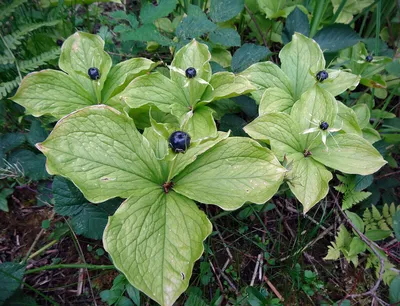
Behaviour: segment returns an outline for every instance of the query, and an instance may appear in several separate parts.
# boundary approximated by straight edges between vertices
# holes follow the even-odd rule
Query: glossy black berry
[[[59,39],[57,39],[56,44],[61,47],[63,43],[63,40]]]
[[[169,138],[169,144],[172,149],[175,153],[183,153],[189,148],[191,139],[189,135],[187,133],[180,131],[176,131],[171,134]]]
[[[185,74],[187,78],[193,78],[195,77],[197,73],[195,68],[191,67],[190,67],[186,69]]]
[[[316,75],[316,79],[320,82],[322,82],[327,79],[329,75],[328,74],[325,70],[321,70],[323,71],[319,71]]]
[[[369,62],[371,62],[373,59],[372,55],[367,55],[366,57],[366,61]]]
[[[326,122],[321,122],[319,126],[321,130],[327,130],[329,128],[329,124]]]
[[[88,73],[89,77],[93,80],[98,80],[100,78],[100,74],[98,68],[93,67],[88,69]]]

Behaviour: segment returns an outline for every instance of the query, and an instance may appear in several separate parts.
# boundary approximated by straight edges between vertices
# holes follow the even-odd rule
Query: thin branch
[[[266,47],[268,48],[268,46],[265,38],[263,33],[256,20],[253,14],[246,4],[244,6],[246,10],[250,16],[256,27],[258,31],[261,36],[262,39],[265,46]]]

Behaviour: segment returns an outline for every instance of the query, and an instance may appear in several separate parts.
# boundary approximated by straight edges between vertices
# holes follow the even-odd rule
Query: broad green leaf
[[[295,103],[291,111],[291,116],[294,121],[298,123],[300,134],[311,128],[319,128],[320,122],[327,122],[330,127],[334,127],[334,125],[338,109],[337,103],[334,97],[327,91],[317,86],[314,86],[308,90],[301,96],[300,100]],[[302,141],[302,145],[307,148],[315,143],[315,137],[318,132],[303,134]]]
[[[400,210],[398,210],[394,215],[392,221],[393,226],[393,230],[398,241],[400,241]]]
[[[4,302],[13,295],[14,292],[20,287],[24,274],[25,270],[25,266],[17,263],[11,262],[4,262],[0,264],[0,303],[2,306]]]
[[[101,103],[101,91],[112,64],[112,61],[110,57],[104,50],[104,41],[99,36],[83,32],[77,32],[64,41],[62,47],[59,62],[59,67],[67,73],[85,89],[89,92],[91,96],[97,103]],[[94,67],[98,69],[100,73],[100,80],[91,80],[88,74],[88,68]]]
[[[203,12],[199,6],[193,5],[189,5],[187,15],[179,24],[176,29],[176,34],[178,38],[185,39],[190,39],[197,38],[206,33],[214,31],[218,26],[208,19],[207,15]]]
[[[287,159],[289,163],[293,161],[293,167],[288,174],[288,184],[291,190],[296,197],[303,205],[303,212],[306,213],[316,204],[326,196],[329,190],[329,182],[332,178],[332,174],[321,164],[309,157],[304,157],[303,153],[295,153],[297,154],[288,155]]]
[[[273,63],[268,61],[254,64],[239,74],[247,78],[257,89],[257,90],[251,93],[251,94],[258,104],[260,102],[261,98],[265,90],[269,88],[279,88],[286,92],[287,94],[292,95],[292,92],[290,82],[288,78],[285,74],[277,65]]]
[[[335,127],[341,127],[341,130],[347,133],[351,133],[358,134],[360,137],[362,134],[362,132],[358,122],[356,113],[350,108],[346,106],[346,105],[339,101],[337,101],[338,109],[338,111],[335,123]]]
[[[261,11],[263,11],[268,19],[272,19],[280,17],[285,15],[285,11],[282,9],[286,6],[286,1],[276,0],[257,0],[258,5]]]
[[[111,69],[105,82],[102,92],[102,102],[105,103],[112,97],[124,90],[124,89],[133,79],[150,71],[156,67],[159,64],[145,58],[135,58],[128,60],[124,61],[118,64]]]
[[[103,238],[104,247],[111,256],[114,264],[124,274],[131,284],[162,305],[171,306],[179,296],[188,286],[194,263],[203,253],[203,241],[211,233],[212,227],[205,214],[199,210],[194,202],[172,191],[166,194],[160,186],[149,188],[137,189],[130,198],[123,203],[113,216],[109,218],[109,222],[105,231]]]
[[[357,75],[347,72],[340,70],[335,70],[327,69],[328,75],[330,76],[326,80],[321,83],[316,83],[321,87],[328,91],[334,96],[336,96],[342,93],[349,88],[353,89],[357,86],[359,82],[361,77]]]
[[[49,174],[46,172],[45,165],[45,157],[41,154],[36,154],[30,150],[20,149],[11,153],[8,159],[8,163],[18,165],[18,168],[22,170],[25,177],[35,181],[41,180],[49,178]]]
[[[360,232],[364,233],[364,223],[362,219],[355,213],[349,211],[345,211],[346,215],[347,215],[354,225]]]
[[[161,171],[156,158],[148,143],[136,129],[132,119],[105,105],[99,105],[85,108],[70,115],[60,120],[48,138],[42,143],[37,145],[38,149],[42,151],[47,158],[46,166],[49,173],[68,177],[82,192],[89,201],[98,203],[114,197],[128,198],[133,190],[155,185],[162,184]]]
[[[347,0],[344,5],[339,15],[335,21],[335,22],[339,23],[343,23],[347,24],[350,23],[353,18],[353,15],[355,15],[359,13],[365,8],[374,3],[374,1],[372,0],[365,0],[361,1],[353,0]],[[337,13],[336,12],[340,6],[342,1],[340,0],[331,0],[333,7],[333,13]]]
[[[367,105],[365,104],[358,104],[352,107],[352,108],[356,115],[360,128],[364,128],[368,126],[369,125],[370,115],[370,111]]]
[[[272,87],[274,88],[269,88],[265,90],[261,98],[259,108],[259,112],[260,116],[264,114],[276,112],[280,112],[289,113],[295,101],[294,102],[293,98],[290,93],[282,89],[277,87]]]
[[[151,74],[141,76],[135,79],[126,87],[124,91],[119,94],[120,99],[126,103],[130,108],[138,108],[146,104],[150,104],[154,105],[162,111],[170,113],[172,104],[176,104],[189,111],[189,104],[183,92],[176,83],[159,73],[153,73]]]
[[[210,102],[216,100],[233,97],[246,94],[256,89],[245,77],[241,76],[236,76],[230,72],[219,72],[212,75],[210,82],[211,87],[210,85],[206,90],[201,98],[201,102]]]
[[[351,257],[355,256],[365,251],[366,249],[366,245],[361,239],[357,237],[353,237],[349,247],[349,251],[348,256]]]
[[[327,260],[338,260],[340,257],[340,250],[334,247],[330,246],[328,246],[328,251],[327,255],[322,259]]]
[[[400,302],[400,276],[397,276],[391,283],[389,289],[390,303],[395,304]]]
[[[9,188],[3,188],[0,192],[0,210],[7,212],[9,211],[7,198],[11,195],[13,194],[14,190]]]
[[[232,58],[232,63],[231,65],[232,71],[236,73],[241,72],[249,67],[253,64],[258,62],[261,60],[265,59],[270,52],[270,50],[266,47],[253,44],[245,43],[235,52]]]
[[[208,138],[213,138],[217,136],[217,128],[214,120],[213,115],[214,110],[206,106],[198,106],[195,110],[190,112],[188,118],[183,124],[183,129],[188,132],[191,136],[193,140],[198,140]]]
[[[309,35],[310,30],[310,26],[308,18],[306,14],[301,10],[297,7],[288,15],[288,16],[285,23],[285,27],[282,33],[282,39],[284,43],[285,44],[289,43],[292,39],[292,35],[296,32],[300,33],[308,37]]]
[[[244,132],[243,128],[247,125],[247,121],[243,119],[243,118],[236,114],[233,114],[227,113],[220,119],[219,130],[224,131],[231,131],[232,136],[238,136],[247,137],[248,135]]]
[[[215,22],[223,22],[231,19],[237,15],[243,10],[244,6],[244,0],[211,0],[210,9],[210,16],[213,20]]]
[[[137,29],[128,31],[122,33],[121,38],[122,41],[135,41],[146,42],[153,41],[163,46],[168,46],[173,45],[173,41],[169,38],[166,36],[162,35],[155,25],[153,24],[145,24],[143,25]]]
[[[232,56],[230,52],[228,50],[220,48],[213,48],[211,52],[212,58],[211,56],[211,61],[214,62],[215,62],[225,68],[231,66]]]
[[[369,142],[354,134],[339,134],[328,138],[327,141],[328,151],[322,146],[312,149],[312,158],[331,168],[336,169],[344,173],[366,175],[371,174],[379,170],[386,162],[379,153]]]
[[[93,3],[96,2],[112,2],[116,3],[121,4],[121,1],[119,0],[63,0],[63,3],[64,5],[75,6],[79,4],[84,4],[88,5]],[[43,8],[46,8],[50,6],[56,6],[60,4],[59,0],[40,0],[40,3]]]
[[[212,43],[226,47],[239,46],[241,45],[240,35],[239,34],[235,29],[231,28],[217,28],[216,30],[210,33],[209,38]]]
[[[301,144],[300,131],[297,123],[288,114],[282,113],[270,113],[259,117],[249,124],[244,128],[245,132],[255,139],[262,140],[270,140],[272,151],[275,153],[280,161],[286,155],[294,153],[303,152],[304,148]]]
[[[365,233],[365,236],[372,241],[379,241],[385,239],[391,235],[393,231],[389,230],[373,229],[369,230],[368,229]]]
[[[218,132],[218,137],[214,139],[208,139],[197,144],[191,145],[187,151],[183,154],[176,154],[175,161],[173,161],[174,165],[171,172],[171,178],[176,176],[189,165],[195,161],[199,156],[223,140],[229,137],[229,133],[222,132]]]
[[[30,132],[26,135],[27,141],[31,144],[29,145],[35,146],[35,144],[43,141],[47,138],[48,134],[46,130],[42,127],[41,121],[37,120],[39,119],[34,119],[31,124],[29,131]]]
[[[90,93],[70,76],[60,71],[50,70],[44,70],[29,74],[24,78],[16,94],[11,99],[26,108],[26,112],[37,117],[47,114],[59,119],[78,109],[91,105],[96,104],[96,99],[90,95]]]
[[[195,68],[197,73],[194,78],[190,79],[173,69],[171,71],[171,80],[177,83],[177,86],[183,90],[188,100],[192,106],[200,99],[208,85],[200,82],[197,80],[200,79],[209,82],[211,78],[212,72],[209,62],[211,58],[211,54],[208,49],[208,46],[193,39],[190,43],[181,48],[175,55],[173,60],[171,66],[184,72],[187,68],[191,67]],[[188,81],[189,85],[185,87],[185,86]]]
[[[176,0],[159,0],[156,5],[154,5],[150,2],[145,2],[142,7],[140,13],[140,18],[142,22],[142,23],[146,24],[147,23],[152,23],[156,20],[162,17],[168,16],[175,8],[176,6]]]
[[[323,27],[313,38],[319,44],[320,48],[325,52],[336,52],[342,49],[350,47],[356,44],[363,39],[348,25],[334,24]]]
[[[173,189],[177,192],[202,203],[209,204],[215,204],[226,210],[234,210],[241,206],[247,201],[260,204],[265,202],[273,196],[282,182],[286,169],[281,166],[275,156],[268,149],[263,147],[253,140],[246,138],[241,138],[233,137],[222,141],[210,149],[182,171],[173,181],[175,182]]]
[[[325,68],[325,60],[322,51],[317,43],[313,40],[295,32],[291,42],[283,47],[279,54],[282,63],[281,68],[289,79],[291,84],[294,100],[299,99],[302,94],[314,85],[316,81],[314,77],[317,72]]]
[[[168,155],[169,151],[168,143],[167,138],[166,138],[162,136],[152,127],[148,128],[146,128],[143,133],[143,135],[149,142],[151,147],[155,154],[157,158],[157,159],[161,160],[165,158],[164,157]]]

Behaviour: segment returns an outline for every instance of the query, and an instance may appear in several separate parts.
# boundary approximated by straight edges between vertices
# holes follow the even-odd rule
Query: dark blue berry
[[[369,62],[371,62],[373,59],[372,55],[367,55],[366,57],[366,61]]]
[[[100,78],[100,74],[98,68],[93,67],[88,69],[88,73],[89,77],[93,80],[98,80]]]
[[[326,130],[329,128],[329,124],[326,122],[321,122],[319,126],[321,128],[319,129]]]
[[[187,78],[193,78],[195,77],[197,73],[195,68],[191,67],[190,67],[186,69],[185,74]]]
[[[169,144],[172,149],[175,153],[183,153],[189,148],[191,139],[189,135],[187,133],[180,131],[175,131],[170,135],[169,140]]]
[[[320,82],[322,82],[327,79],[329,75],[328,74],[325,70],[321,70],[323,71],[319,71],[316,75],[316,79]]]
[[[59,39],[57,39],[56,44],[61,47],[63,43],[63,40]]]

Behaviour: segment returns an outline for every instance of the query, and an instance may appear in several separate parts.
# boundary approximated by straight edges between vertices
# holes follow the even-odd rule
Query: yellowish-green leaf
[[[359,125],[362,129],[368,126],[369,125],[370,115],[370,111],[367,105],[365,104],[358,104],[352,107],[352,108],[355,113],[356,114]]]
[[[329,77],[324,81],[317,84],[329,92],[334,96],[336,96],[342,93],[348,89],[353,90],[358,84],[362,76],[339,70],[335,70],[327,69]]]
[[[339,101],[337,101],[338,108],[338,112],[335,123],[335,126],[340,127],[341,127],[341,130],[347,133],[353,133],[358,135],[361,136],[362,134],[361,128],[360,128],[356,113],[350,108],[346,106],[346,105]]]
[[[292,107],[295,101],[294,102],[293,98],[290,93],[282,89],[277,87],[272,87],[274,88],[269,88],[265,90],[263,95],[262,95],[259,107],[259,114],[260,116],[264,114],[276,112],[281,112],[290,113]]]
[[[183,126],[183,130],[189,133],[194,141],[202,139],[211,138],[215,138],[217,135],[217,128],[214,120],[213,115],[214,110],[206,106],[198,106],[195,110],[188,113],[188,119],[184,122]]]

